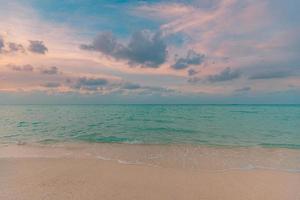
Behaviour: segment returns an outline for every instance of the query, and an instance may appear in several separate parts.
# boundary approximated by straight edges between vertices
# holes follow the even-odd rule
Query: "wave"
[[[296,149],[300,149],[300,144],[292,144],[276,143],[260,143],[259,146],[272,148],[274,147],[281,148]]]
[[[138,141],[130,139],[125,137],[107,136],[101,136],[98,134],[89,134],[87,135],[82,135],[74,137],[74,139],[77,139],[89,142],[93,142],[108,143],[131,143],[135,144],[139,142]]]

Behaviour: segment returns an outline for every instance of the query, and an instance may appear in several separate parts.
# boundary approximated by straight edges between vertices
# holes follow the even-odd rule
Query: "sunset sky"
[[[140,103],[300,103],[300,0],[185,0],[170,1],[156,0],[150,1],[82,0],[0,0],[0,104],[17,103]]]

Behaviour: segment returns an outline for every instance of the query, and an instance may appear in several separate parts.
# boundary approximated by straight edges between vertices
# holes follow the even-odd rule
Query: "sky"
[[[291,104],[300,103],[300,1],[296,0],[156,0],[149,1],[100,0],[0,0],[0,104],[52,104],[151,103],[175,104],[220,103],[230,104],[257,103],[269,104],[284,103]]]

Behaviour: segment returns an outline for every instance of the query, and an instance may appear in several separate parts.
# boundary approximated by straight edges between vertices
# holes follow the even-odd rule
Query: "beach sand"
[[[162,199],[167,200],[185,199],[206,200],[296,200],[300,199],[300,173],[294,173],[285,171],[256,169],[248,170],[227,170],[223,171],[202,169],[185,168],[181,167],[159,166],[118,162],[111,160],[96,159],[96,157],[84,156],[73,157],[69,156],[58,157],[53,154],[49,157],[41,156],[41,151],[47,151],[44,149],[40,150],[39,156],[25,156],[20,154],[21,148],[29,155],[29,152],[33,152],[35,148],[25,151],[26,147],[13,147],[15,155],[11,155],[6,157],[0,155],[0,199],[7,200],[13,199],[20,200],[74,199],[75,200],[80,199],[91,200],[98,199],[115,200],[119,199],[126,200],[142,199],[149,200],[158,200]],[[12,151],[7,147],[1,147],[2,153],[6,151]]]

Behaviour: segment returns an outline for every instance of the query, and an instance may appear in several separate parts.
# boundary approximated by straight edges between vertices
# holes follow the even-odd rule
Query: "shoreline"
[[[40,144],[41,143],[10,144],[0,145],[0,159],[6,158],[55,158],[78,159],[95,159],[115,162],[121,164],[126,164],[152,166],[167,168],[176,168],[191,169],[207,171],[250,170],[266,170],[281,171],[295,173],[300,173],[300,150],[296,149],[276,148],[252,147],[226,147],[188,144],[190,145],[180,144],[169,144],[165,145],[155,144],[98,143],[74,142],[68,143]]]

